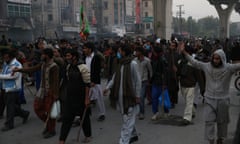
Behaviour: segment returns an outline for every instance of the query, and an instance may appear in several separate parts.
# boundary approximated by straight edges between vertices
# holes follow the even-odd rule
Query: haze
[[[176,6],[179,5],[185,5],[182,8],[182,9],[184,12],[184,14],[182,16],[186,18],[190,16],[191,16],[195,19],[203,18],[204,17],[211,16],[218,17],[218,15],[214,6],[209,4],[210,3],[206,0],[173,0],[173,16],[177,17],[176,16],[177,11],[179,11],[179,7]],[[240,14],[235,12],[235,9],[232,13],[230,20],[232,22],[240,22]]]

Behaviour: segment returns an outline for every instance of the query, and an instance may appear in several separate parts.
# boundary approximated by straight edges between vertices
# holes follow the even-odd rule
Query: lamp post
[[[181,4],[183,5],[178,5],[176,6],[180,9],[179,10],[177,13],[178,18],[179,16],[179,34],[182,35],[182,14],[184,14],[184,11],[182,11],[182,7],[185,5]]]

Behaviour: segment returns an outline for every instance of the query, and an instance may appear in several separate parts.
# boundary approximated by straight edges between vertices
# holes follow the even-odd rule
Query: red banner
[[[141,7],[140,0],[136,0],[136,10],[135,8],[136,16],[136,24],[140,24],[141,20]]]

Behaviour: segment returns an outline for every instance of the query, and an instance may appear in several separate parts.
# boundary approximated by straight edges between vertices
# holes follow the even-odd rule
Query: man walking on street
[[[80,57],[77,51],[72,49],[70,49],[65,51],[65,56],[66,60],[68,63],[66,68],[66,72],[63,80],[63,84],[66,88],[66,96],[65,105],[63,108],[62,123],[59,141],[59,144],[64,144],[70,131],[72,124],[73,121],[75,116],[80,116],[82,123],[81,127],[85,136],[84,143],[90,142],[91,136],[92,135],[91,124],[90,118],[91,110],[89,106],[90,102],[89,96],[90,78],[90,74],[88,69],[85,64],[82,64],[80,60],[79,62],[79,57]]]
[[[144,56],[144,48],[139,46],[140,47],[137,47],[135,51],[136,51],[136,58],[133,59],[137,62],[138,68],[140,75],[142,83],[141,92],[141,94],[140,99],[141,97],[140,108],[139,119],[142,120],[144,119],[144,109],[146,93],[147,86],[152,76],[152,68],[150,59]]]
[[[91,82],[90,95],[90,99],[93,100],[97,99],[97,103],[99,108],[99,114],[98,121],[104,121],[105,119],[105,105],[104,103],[102,90],[101,83],[101,78],[100,73],[101,75],[101,69],[102,61],[101,56],[97,50],[95,50],[95,47],[93,43],[92,42],[88,42],[83,45],[83,52],[86,57],[85,58],[85,62],[90,72]]]
[[[141,85],[141,81],[137,66],[137,62],[133,61],[131,49],[127,44],[123,44],[119,49],[118,54],[117,54],[120,61],[119,66],[114,74],[112,79],[108,84],[104,91],[105,95],[107,91],[111,88],[112,88],[114,94],[110,97],[111,105],[115,108],[119,108],[122,114],[123,120],[120,139],[118,144],[128,144],[138,140],[137,132],[136,131],[135,126],[136,116],[139,112],[140,95]]]
[[[53,50],[49,48],[46,48],[42,50],[41,58],[42,62],[39,66],[38,66],[30,68],[17,69],[14,71],[25,72],[29,72],[41,70],[41,80],[40,87],[37,92],[34,102],[34,108],[35,112],[40,119],[44,122],[46,123],[46,127],[42,133],[44,138],[49,138],[55,136],[56,132],[55,130],[56,124],[56,119],[50,117],[50,113],[52,106],[52,104],[58,99],[59,93],[58,95],[59,89],[59,68],[57,64],[53,61]]]
[[[195,67],[201,69],[205,73],[206,79],[206,86],[204,95],[205,97],[205,139],[208,140],[209,144],[214,144],[215,140],[215,124],[217,124],[217,144],[223,144],[227,136],[228,127],[229,119],[229,105],[230,101],[229,92],[230,83],[232,75],[237,71],[240,70],[240,64],[231,64],[226,62],[226,57],[224,52],[222,49],[218,49],[212,53],[211,62],[205,63],[197,60],[192,57],[185,51],[185,47],[184,43],[180,43],[179,49],[186,57],[189,62]]]
[[[29,116],[29,112],[22,109],[21,110],[20,103],[19,95],[21,88],[22,90],[22,74],[18,72],[13,72],[13,69],[18,68],[22,68],[22,66],[20,62],[16,60],[16,51],[7,49],[3,55],[4,64],[3,65],[2,72],[0,75],[1,84],[1,88],[4,93],[4,98],[7,111],[7,116],[6,121],[4,127],[0,130],[5,131],[7,131],[13,129],[14,127],[14,118],[15,116],[19,116],[23,118],[23,124],[26,123],[27,120]]]

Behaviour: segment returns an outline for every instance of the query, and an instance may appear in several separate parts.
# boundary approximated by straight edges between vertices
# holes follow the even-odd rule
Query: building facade
[[[145,35],[149,35],[153,33],[153,19],[154,21],[153,16],[153,4],[152,0],[142,0],[141,11],[142,9],[141,14],[141,21],[143,26],[142,29],[144,31],[140,31]]]
[[[0,34],[5,33],[16,40],[32,40],[40,37],[44,37],[48,39],[70,38],[79,37],[80,25],[80,6],[83,5],[84,9],[84,14],[86,17],[90,26],[90,33],[94,34],[97,33],[116,33],[122,36],[127,33],[145,35],[149,35],[153,33],[153,5],[152,0],[4,0],[0,4],[0,9],[1,13],[0,18]],[[17,37],[18,33],[21,37]]]
[[[42,36],[47,38],[48,39],[57,39],[63,37],[75,37],[78,35],[79,31],[79,27],[80,7],[80,0],[34,0],[32,4],[33,10],[34,8],[33,15],[34,22],[36,26],[34,30],[34,35],[39,37]]]
[[[6,34],[6,33],[8,30],[9,26],[7,20],[7,0],[3,0],[0,4],[0,14],[1,12],[0,17],[0,33],[1,35]]]
[[[116,32],[116,28],[118,31],[117,31],[119,34],[119,31],[123,31],[122,33],[130,33],[148,35],[152,33],[153,29],[153,9],[152,0],[103,0],[103,24],[104,30],[108,31],[109,32]]]
[[[32,30],[34,27],[32,17],[31,0],[2,0],[0,4],[1,11],[0,20],[0,33],[6,35],[6,37],[17,41],[22,41],[33,40],[33,35]]]

